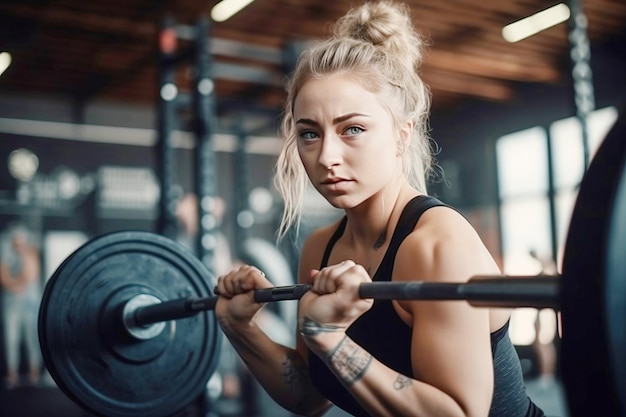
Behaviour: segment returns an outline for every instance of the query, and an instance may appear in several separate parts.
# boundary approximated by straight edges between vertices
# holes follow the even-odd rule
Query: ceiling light
[[[222,22],[227,20],[251,3],[254,0],[222,0],[212,8],[211,13],[211,18],[216,22]]]
[[[565,21],[570,18],[570,9],[566,4],[561,3],[554,6],[515,22],[505,26],[502,30],[502,35],[505,40],[512,43],[519,41],[535,34]]]
[[[33,152],[25,148],[14,149],[9,155],[7,161],[9,173],[17,180],[26,182],[31,180],[36,173],[39,167],[39,159]]]
[[[8,68],[11,63],[11,55],[7,52],[1,52],[0,55],[0,75]]]

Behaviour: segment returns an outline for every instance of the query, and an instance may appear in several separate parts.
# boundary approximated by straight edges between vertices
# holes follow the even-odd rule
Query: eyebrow
[[[337,117],[333,120],[333,124],[337,124],[350,119],[354,117],[361,116],[368,117],[369,115],[361,113],[351,113]],[[304,124],[317,126],[320,124],[319,123],[311,119],[302,118],[302,119],[297,119],[296,124]]]

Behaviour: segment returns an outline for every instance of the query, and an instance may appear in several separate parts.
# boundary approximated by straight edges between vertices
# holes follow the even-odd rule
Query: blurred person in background
[[[198,237],[199,228],[198,201],[197,196],[193,193],[185,193],[178,201],[176,208],[176,218],[178,222],[178,230],[177,241],[193,251],[196,251],[196,244]],[[215,232],[216,245],[214,251],[214,264],[211,268],[213,273],[217,276],[228,271],[232,267],[233,261],[229,243],[225,235],[218,229],[221,227],[226,210],[226,203],[221,197],[213,196],[210,212],[214,217],[218,228]]]
[[[7,364],[6,387],[11,388],[15,387],[19,381],[20,350],[23,342],[28,356],[28,383],[35,385],[39,383],[42,361],[38,338],[38,312],[42,294],[41,263],[39,247],[36,243],[33,234],[22,224],[15,224],[9,226],[3,236],[0,257],[0,282],[2,289],[3,316],[6,359]]]

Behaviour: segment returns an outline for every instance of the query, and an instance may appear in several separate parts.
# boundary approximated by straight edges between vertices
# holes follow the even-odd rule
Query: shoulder
[[[451,207],[439,206],[427,210],[422,216],[414,229],[401,244],[396,257],[396,266],[394,276],[405,276],[408,271],[416,271],[407,280],[460,281],[465,281],[475,275],[482,274],[495,274],[499,272],[497,266],[475,229],[463,215]]]
[[[469,239],[478,238],[477,232],[468,220],[457,210],[449,206],[437,206],[431,208],[423,213],[414,230],[409,236],[409,238],[420,238],[426,243],[446,243],[461,239]]]

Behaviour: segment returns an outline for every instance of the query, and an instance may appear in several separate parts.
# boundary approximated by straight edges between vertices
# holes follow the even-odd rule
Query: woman
[[[28,356],[26,361],[29,367],[29,383],[35,385],[39,384],[42,360],[39,345],[37,323],[42,286],[40,272],[41,267],[39,249],[28,229],[20,224],[14,224],[9,226],[5,233],[0,252],[0,287],[2,291],[4,333],[7,369],[6,388],[15,388],[19,381],[20,349],[23,341]]]
[[[298,414],[322,415],[333,403],[354,415],[399,416],[539,416],[543,414],[525,394],[520,365],[507,333],[510,311],[473,308],[464,302],[378,301],[358,298],[358,286],[364,282],[424,280],[439,282],[466,280],[475,275],[500,273],[497,266],[473,228],[459,213],[426,194],[426,180],[433,170],[431,143],[427,133],[429,93],[418,75],[423,41],[414,30],[407,7],[389,2],[378,2],[354,9],[336,23],[333,36],[302,54],[290,82],[282,132],[286,142],[277,162],[275,182],[286,203],[279,237],[299,221],[304,191],[308,180],[328,202],[346,213],[340,221],[312,232],[302,247],[298,281],[314,285],[299,302],[299,331],[295,350],[275,343],[260,331],[253,318],[263,305],[253,303],[252,290],[273,286],[259,270],[246,265],[219,278],[216,290],[220,297],[215,311],[227,337],[265,389],[280,405]]]

